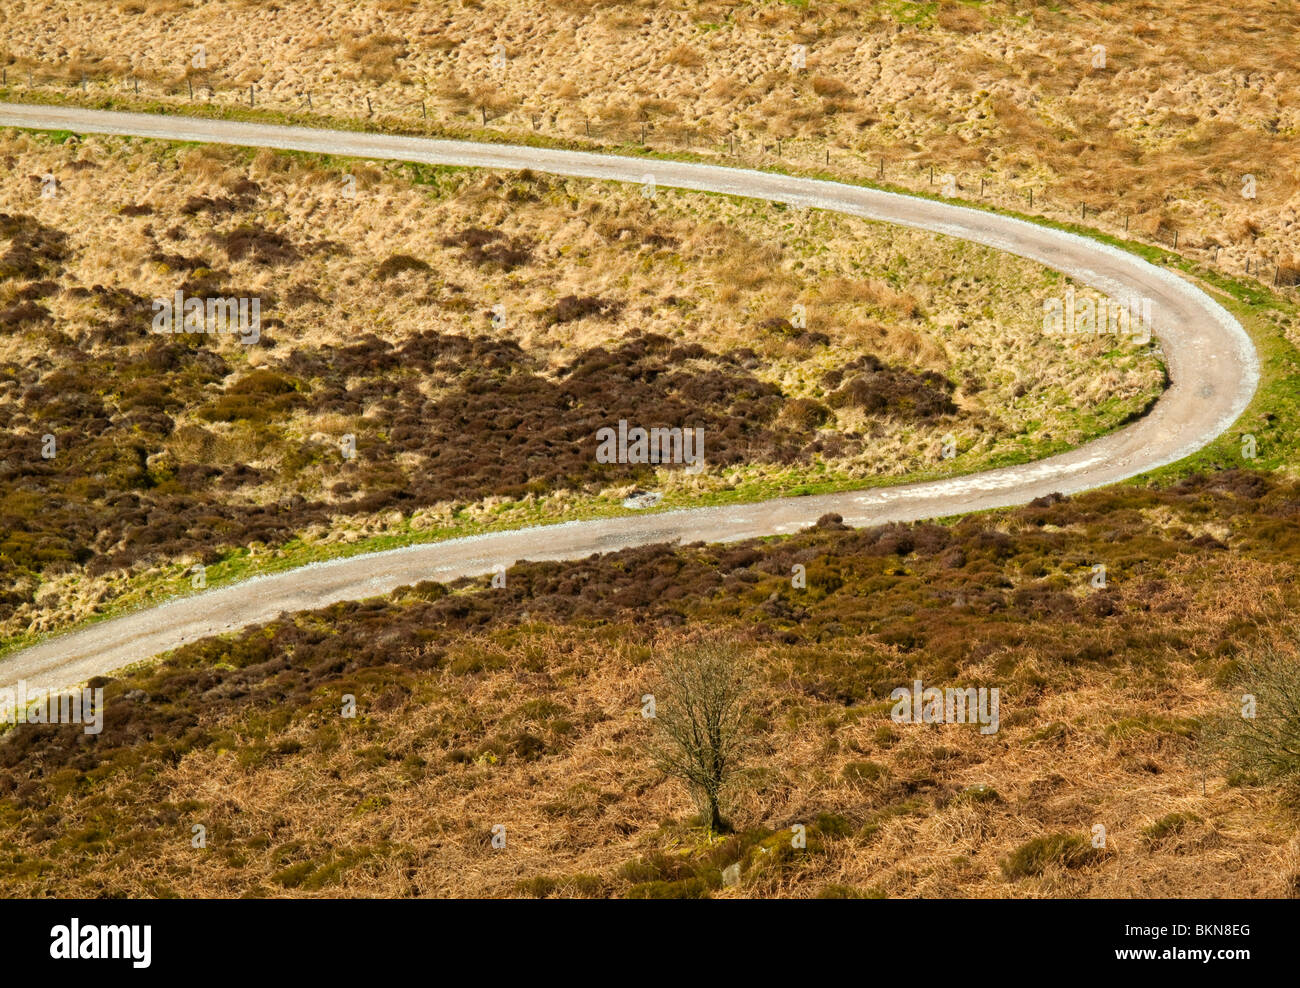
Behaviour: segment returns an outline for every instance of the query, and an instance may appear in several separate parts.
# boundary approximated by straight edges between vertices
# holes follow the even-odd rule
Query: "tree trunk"
[[[722,827],[722,821],[718,799],[714,794],[710,793],[707,797],[708,804],[705,821],[709,830],[715,832],[720,832]]]

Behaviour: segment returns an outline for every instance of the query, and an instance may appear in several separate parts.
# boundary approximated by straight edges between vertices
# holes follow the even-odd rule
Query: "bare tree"
[[[724,827],[722,808],[751,743],[753,675],[736,649],[724,644],[706,641],[687,645],[663,655],[658,662],[660,681],[654,693],[658,736],[655,752],[657,764],[666,773],[685,782],[707,827],[716,831]]]
[[[1266,643],[1259,651],[1243,660],[1236,681],[1240,692],[1232,709],[1210,725],[1206,735],[1212,751],[1225,759],[1231,769],[1249,774],[1261,780],[1279,781],[1289,785],[1300,785],[1300,658],[1295,647]]]

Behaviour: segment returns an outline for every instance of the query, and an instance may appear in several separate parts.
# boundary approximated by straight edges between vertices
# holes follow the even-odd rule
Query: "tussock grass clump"
[[[17,331],[27,326],[51,320],[51,314],[48,309],[32,301],[21,301],[9,306],[0,308],[0,329],[9,332]]]
[[[246,224],[226,232],[209,234],[208,239],[221,248],[232,262],[247,260],[256,265],[274,267],[296,263],[302,256],[298,248],[283,235],[257,224]]]
[[[394,78],[399,72],[398,62],[409,55],[406,39],[396,34],[384,33],[360,37],[346,42],[343,49],[346,57],[358,64],[361,77],[370,81],[382,83]]]
[[[1202,818],[1194,813],[1174,812],[1163,816],[1141,830],[1141,835],[1144,841],[1149,848],[1157,847],[1170,838],[1180,834],[1191,824],[1202,822]]]
[[[384,281],[408,271],[424,273],[432,270],[428,262],[406,254],[393,254],[386,258],[375,270],[374,276],[377,280]]]
[[[857,782],[876,782],[888,776],[888,770],[885,766],[869,761],[850,761],[844,767],[841,773],[845,779]]]
[[[490,230],[479,227],[468,227],[453,235],[446,236],[439,242],[446,247],[459,247],[465,259],[478,267],[496,267],[508,273],[532,261],[532,244],[526,240],[518,237],[508,238],[498,230]]]
[[[940,374],[929,370],[920,374],[901,369],[884,367],[873,355],[865,355],[842,371],[838,369],[829,374],[826,382],[843,381],[827,399],[832,408],[853,408],[872,414],[888,414],[907,419],[932,420],[958,412],[951,396],[955,386]]]
[[[191,217],[203,214],[214,216],[227,216],[235,213],[240,209],[240,204],[236,199],[228,197],[191,196],[181,205],[178,211],[181,216]]]
[[[1041,876],[1051,868],[1080,869],[1096,863],[1105,857],[1104,850],[1093,847],[1088,838],[1076,834],[1058,833],[1030,839],[1015,850],[1001,865],[1004,875],[1010,880]]]
[[[588,296],[570,295],[561,298],[543,312],[543,320],[548,325],[562,324],[585,318],[609,318],[617,315],[623,306],[617,301]]]
[[[33,279],[56,276],[61,273],[61,264],[71,256],[68,236],[64,231],[45,224],[29,215],[0,213],[0,239],[10,241],[0,257],[0,281],[11,279]]]
[[[861,889],[846,885],[832,884],[824,887],[818,892],[816,897],[820,899],[888,899],[887,893],[876,887]]]

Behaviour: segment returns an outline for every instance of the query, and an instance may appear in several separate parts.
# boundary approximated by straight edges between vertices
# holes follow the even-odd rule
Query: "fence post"
[[[373,108],[370,97],[367,93],[366,98],[368,112],[368,116],[373,116]]]
[[[1028,193],[1028,205],[1032,210],[1033,202],[1033,192],[1031,187]]]
[[[189,93],[189,100],[193,102],[194,94],[193,90],[192,81],[187,74],[186,80]]]
[[[424,100],[421,100],[421,109],[422,119],[427,119],[426,105]]]
[[[250,83],[249,89],[250,101],[250,107],[255,107],[254,84]]]

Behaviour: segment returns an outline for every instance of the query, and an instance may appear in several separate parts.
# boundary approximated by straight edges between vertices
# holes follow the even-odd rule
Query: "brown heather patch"
[[[514,343],[424,332],[395,347],[371,335],[348,347],[303,348],[244,372],[189,337],[155,338],[133,361],[88,360],[80,349],[57,354],[57,367],[3,365],[14,401],[13,429],[0,435],[0,549],[10,564],[6,586],[15,590],[32,575],[81,565],[93,577],[156,560],[193,557],[210,564],[229,546],[286,543],[304,525],[328,525],[337,514],[421,509],[445,503],[541,494],[558,487],[595,490],[654,478],[654,468],[595,462],[596,431],[621,419],[651,427],[689,421],[708,436],[708,461],[722,468],[754,459],[788,465],[859,441],[818,439],[815,420],[782,413],[786,403],[777,388],[750,375],[744,355],[721,355],[656,336],[630,336],[619,347],[596,347],[577,354],[573,364],[546,373]],[[896,383],[908,375],[888,369],[896,385],[891,415],[921,418],[928,390],[912,402]],[[282,423],[302,420],[335,422],[334,434],[295,440]],[[0,607],[0,618],[17,623],[29,615],[36,584]],[[50,428],[62,452],[50,461],[34,454]],[[356,437],[356,458],[343,460],[338,441],[347,430]],[[261,495],[271,481],[295,493],[266,504]],[[148,321],[128,303],[123,318]]]

